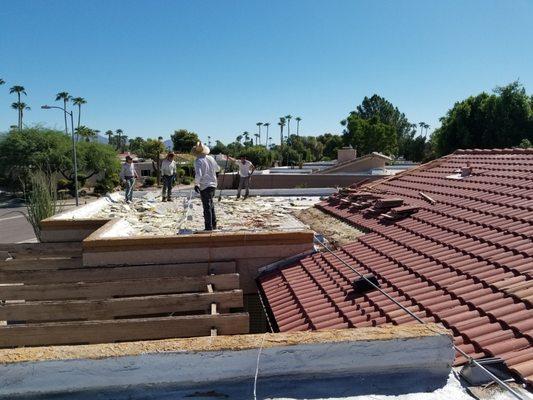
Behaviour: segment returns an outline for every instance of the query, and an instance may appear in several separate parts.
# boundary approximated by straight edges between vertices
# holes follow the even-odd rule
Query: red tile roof
[[[373,273],[378,279],[382,289],[425,321],[440,322],[453,331],[456,346],[475,358],[494,356],[503,358],[511,370],[531,385],[533,378],[533,149],[507,149],[503,150],[460,150],[450,155],[392,177],[335,196],[319,204],[318,208],[367,232],[335,253],[361,273]],[[358,276],[329,253],[318,253],[260,277],[259,283],[280,331],[288,331],[333,328],[353,328],[386,324],[417,323],[413,319],[378,291],[354,295],[351,284]],[[472,175],[459,179],[449,178],[468,162],[472,163]],[[396,205],[396,213],[379,206]],[[458,354],[456,364],[464,363],[466,359]],[[382,200],[403,198],[403,203]],[[412,207],[407,214],[404,207]]]

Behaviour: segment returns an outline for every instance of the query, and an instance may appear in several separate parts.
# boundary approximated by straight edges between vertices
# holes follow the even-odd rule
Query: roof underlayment
[[[533,381],[533,149],[462,150],[409,171],[343,193],[317,205],[322,210],[368,233],[341,248],[335,253],[362,274],[375,274],[383,290],[425,321],[441,323],[453,332],[455,345],[474,358],[501,357],[515,374],[531,385]],[[378,291],[355,295],[351,283],[359,276],[330,254],[318,253],[262,276],[259,281],[278,328],[281,332],[333,328],[347,328],[416,322]],[[462,178],[459,170],[465,167],[468,161],[473,171]],[[456,364],[464,364],[465,358],[457,354]]]

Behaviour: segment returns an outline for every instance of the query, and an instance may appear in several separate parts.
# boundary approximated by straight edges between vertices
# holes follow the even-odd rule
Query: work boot
[[[164,198],[163,197],[162,202],[166,202],[167,200],[168,199]]]
[[[171,197],[168,197],[167,200],[167,202],[171,202],[172,201]]]

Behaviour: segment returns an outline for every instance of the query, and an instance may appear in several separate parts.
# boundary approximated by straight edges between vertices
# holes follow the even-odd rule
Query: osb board
[[[401,340],[435,336],[448,336],[451,345],[452,337],[449,331],[436,324],[385,326],[374,328],[365,328],[338,330],[283,333],[253,334],[194,338],[144,341],[90,345],[62,346],[51,346],[11,349],[0,349],[0,364],[7,364],[32,361],[62,360],[73,359],[95,359],[124,356],[131,356],[150,353],[218,351],[233,351],[259,348],[262,344],[264,348],[305,344],[354,341],[380,341],[397,339]]]

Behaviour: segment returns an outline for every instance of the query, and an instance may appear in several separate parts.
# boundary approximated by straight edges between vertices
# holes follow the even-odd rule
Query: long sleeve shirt
[[[177,173],[176,172],[176,164],[174,160],[170,161],[168,159],[164,159],[162,162],[161,169],[162,174],[166,176],[172,176]]]
[[[199,186],[201,191],[209,187],[217,187],[217,178],[216,174],[220,169],[217,163],[212,156],[208,155],[204,156],[201,156],[197,158],[194,165],[195,171],[195,185]]]
[[[122,166],[120,174],[120,178],[123,179],[134,177],[138,177],[137,173],[136,172],[134,164],[125,162]]]

